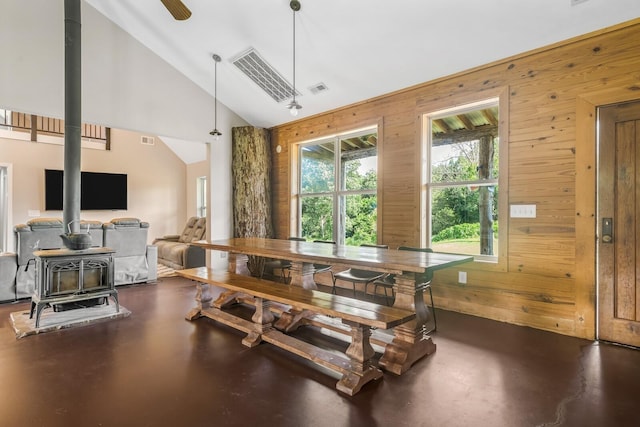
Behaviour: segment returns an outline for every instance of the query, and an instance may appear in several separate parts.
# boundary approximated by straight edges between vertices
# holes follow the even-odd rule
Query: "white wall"
[[[115,128],[134,130],[192,141],[206,142],[214,140],[209,134],[213,124],[214,98],[87,4],[82,3],[82,120]],[[3,45],[0,67],[0,106],[18,111],[60,118],[64,117],[64,24],[63,1],[41,0],[3,0],[0,18],[0,39]],[[244,121],[223,105],[218,103],[218,124],[224,134],[232,126],[247,125]]]
[[[140,144],[140,133],[113,129],[111,134],[112,146],[110,151],[82,149],[81,169],[85,171],[117,173],[127,173],[128,195],[128,209],[116,211],[81,211],[81,219],[105,221],[118,217],[135,217],[150,223],[148,239],[150,243],[155,237],[179,233],[183,228],[187,218],[187,205],[186,188],[187,166],[167,147],[158,138],[155,145],[151,146]],[[12,225],[23,223],[36,216],[62,218],[62,211],[44,211],[44,169],[63,169],[63,146],[5,138],[0,138],[0,163],[12,165]],[[13,247],[13,243],[9,241],[9,248]]]
[[[231,130],[232,126],[246,126],[246,122],[223,105],[218,103],[218,127],[224,136],[214,143],[209,133],[212,127],[215,99],[90,6],[83,2],[82,9],[82,121],[119,129],[138,131],[148,135],[161,135],[192,142],[212,142],[210,161],[211,203],[218,203],[209,215],[215,215],[210,225],[211,236],[228,237],[232,227],[230,170]],[[0,108],[59,118],[64,118],[64,20],[63,1],[41,0],[3,0],[0,15],[0,39],[3,43],[0,65]],[[196,191],[190,184],[184,191]],[[14,205],[14,211],[25,209]],[[14,222],[21,219],[14,216]]]

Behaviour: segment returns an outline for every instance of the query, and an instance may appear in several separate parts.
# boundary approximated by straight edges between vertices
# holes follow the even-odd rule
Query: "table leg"
[[[290,270],[290,286],[299,286],[307,289],[316,290],[317,288],[313,276],[315,270],[312,263],[300,262],[292,262]],[[287,312],[282,312],[279,319],[274,325],[275,328],[284,332],[291,332],[295,330],[307,319],[314,315],[307,310],[298,310],[293,308]]]
[[[190,310],[185,317],[188,320],[194,320],[202,316],[203,309],[210,307],[213,298],[210,292],[210,285],[202,282],[197,282],[197,288],[195,300],[197,306]]]
[[[291,275],[291,279],[290,284],[296,286],[300,286],[306,289],[317,290],[317,287],[313,277],[315,269],[312,263],[293,261],[290,270]]]
[[[396,299],[394,307],[416,311],[416,319],[394,328],[394,339],[387,345],[379,363],[387,371],[400,375],[405,372],[419,359],[435,352],[436,346],[426,332],[426,327],[430,314],[428,308],[424,302],[423,287],[417,286],[415,274],[406,272],[402,275],[396,276]]]
[[[239,254],[230,252],[228,255],[228,271],[232,273],[244,275],[251,275],[247,266],[248,256],[243,254]]]

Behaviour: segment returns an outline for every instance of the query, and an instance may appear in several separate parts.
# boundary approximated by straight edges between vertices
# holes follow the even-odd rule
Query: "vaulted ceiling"
[[[636,18],[640,15],[640,2],[636,0],[427,0],[301,0],[301,9],[296,15],[296,88],[300,93],[297,99],[302,106],[298,119],[375,97]],[[159,0],[84,0],[209,93],[214,94],[214,62],[211,54],[219,54],[217,95],[220,102],[255,126],[270,127],[294,120],[286,108],[290,98],[277,102],[231,62],[251,49],[287,83],[293,81],[293,13],[287,0],[182,0],[193,14],[186,20],[176,21]]]

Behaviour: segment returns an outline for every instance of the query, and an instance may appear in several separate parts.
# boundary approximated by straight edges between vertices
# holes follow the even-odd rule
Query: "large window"
[[[474,255],[478,260],[497,260],[499,241],[499,176],[500,172],[499,107],[498,99],[492,99],[483,102],[425,115],[425,160],[426,236],[426,244],[436,251]]]
[[[299,148],[299,200],[298,213],[300,235],[308,240],[329,240],[348,245],[359,245],[365,243],[375,244],[377,239],[377,129],[369,129],[322,140],[301,144]]]

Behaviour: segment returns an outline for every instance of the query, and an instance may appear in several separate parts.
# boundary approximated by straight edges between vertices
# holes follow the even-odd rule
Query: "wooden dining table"
[[[399,375],[405,372],[418,360],[434,352],[436,347],[426,328],[431,314],[424,300],[423,292],[432,279],[435,271],[473,261],[473,256],[440,253],[434,252],[404,251],[373,247],[353,246],[277,239],[249,237],[208,241],[202,240],[191,244],[207,249],[227,252],[229,257],[228,270],[235,273],[247,273],[246,264],[247,255],[275,259],[291,261],[291,285],[312,289],[318,289],[313,279],[314,264],[340,265],[391,274],[395,275],[395,307],[411,310],[416,313],[416,319],[395,327],[393,339],[387,343],[379,364],[385,370]]]

